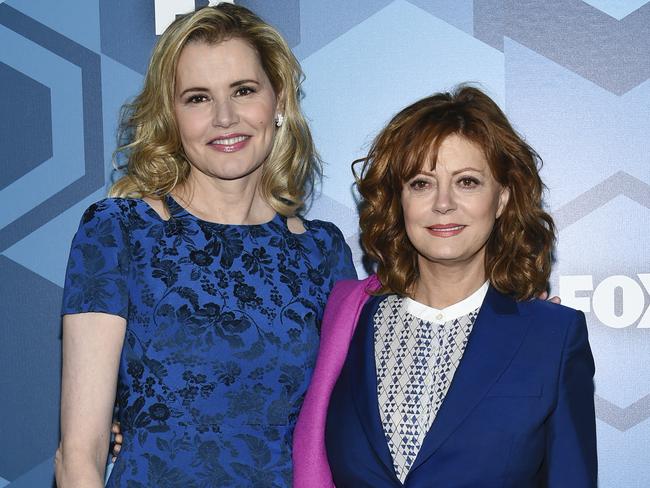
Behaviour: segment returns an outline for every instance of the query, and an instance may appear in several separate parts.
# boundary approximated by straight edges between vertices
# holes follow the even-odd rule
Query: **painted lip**
[[[448,224],[433,225],[426,228],[432,236],[446,238],[455,236],[459,234],[463,231],[466,226],[464,225],[453,223]]]
[[[251,137],[250,135],[238,133],[234,133],[230,134],[225,134],[211,140],[206,144],[216,150],[221,152],[230,153],[238,151],[244,148],[248,143]]]

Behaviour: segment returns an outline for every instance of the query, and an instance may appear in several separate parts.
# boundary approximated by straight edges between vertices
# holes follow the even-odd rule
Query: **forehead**
[[[421,153],[419,164],[416,165],[417,170],[427,172],[434,171],[438,168],[452,171],[464,168],[473,169],[483,171],[489,167],[485,152],[480,145],[466,137],[457,133],[453,133],[440,140],[435,140],[430,143],[426,150]]]
[[[487,161],[483,150],[479,145],[465,137],[457,134],[451,134],[442,141],[438,149],[437,160],[438,163],[453,164],[476,164],[482,167],[487,165]]]
[[[176,75],[177,83],[182,84],[198,81],[207,82],[222,82],[226,83],[244,79],[252,79],[263,82],[267,80],[259,55],[255,49],[247,42],[238,38],[234,38],[215,43],[209,43],[201,41],[191,41],[182,50],[178,60]]]

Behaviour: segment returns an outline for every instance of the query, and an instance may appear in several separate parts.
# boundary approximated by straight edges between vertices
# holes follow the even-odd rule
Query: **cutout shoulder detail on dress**
[[[287,227],[291,233],[298,235],[303,234],[307,231],[307,229],[302,219],[298,217],[290,217],[286,219]]]

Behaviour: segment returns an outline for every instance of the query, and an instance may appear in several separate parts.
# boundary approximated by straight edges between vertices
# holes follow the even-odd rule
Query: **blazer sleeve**
[[[323,316],[320,347],[313,375],[295,427],[293,439],[293,488],[333,488],[334,484],[327,457],[325,442],[325,425],[330,397],[346,358],[348,349],[360,312],[369,296],[365,290],[377,288],[378,283],[377,278],[373,275],[362,281],[344,280],[335,285],[330,296]]]
[[[593,357],[590,349],[585,318],[583,312],[577,312],[573,323],[568,327],[564,342],[558,382],[557,404],[548,422],[546,462],[548,487],[563,487],[570,486],[574,488],[593,487],[597,486],[597,464],[593,377],[595,371]]]
[[[322,323],[320,346],[313,374],[295,427],[293,439],[293,487],[298,488],[335,488],[327,458],[324,435],[327,410],[331,393],[345,358],[349,333],[346,329],[350,326],[353,314],[345,305],[350,296],[351,281],[339,281],[334,287],[327,302]],[[345,325],[340,322],[341,316],[347,318]],[[342,313],[343,309],[349,313]]]

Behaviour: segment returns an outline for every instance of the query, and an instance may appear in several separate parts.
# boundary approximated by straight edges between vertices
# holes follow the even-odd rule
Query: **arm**
[[[110,429],[116,389],[119,361],[126,328],[126,320],[121,317],[104,313],[81,313],[63,315],[63,349],[61,415],[61,442],[56,454],[55,468],[57,485],[61,488],[80,488],[103,487]]]
[[[328,407],[331,394],[347,356],[347,351],[362,309],[369,296],[366,292],[366,287],[375,289],[378,282],[374,275],[360,282],[344,280],[337,283],[329,297],[322,322],[321,341],[313,375],[295,427],[293,439],[293,486],[303,488],[315,488],[334,487],[325,445],[325,429]]]
[[[594,404],[594,386],[593,382],[594,364],[588,341],[585,319],[583,312],[578,312],[575,321],[569,328],[565,339],[559,375],[558,396],[556,407],[548,421],[546,456],[547,478],[547,487],[560,487],[569,486],[577,488],[596,486],[597,474],[596,439]]]

